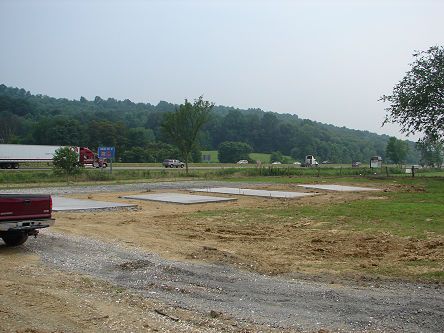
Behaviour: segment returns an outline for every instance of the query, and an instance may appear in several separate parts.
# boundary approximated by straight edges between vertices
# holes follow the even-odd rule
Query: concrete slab
[[[125,204],[121,203],[107,202],[85,199],[75,199],[57,196],[52,196],[53,204],[53,211],[66,211],[89,210],[96,210],[114,208],[131,207],[135,207],[138,205],[132,204]]]
[[[238,199],[234,198],[216,197],[210,196],[192,195],[188,194],[172,193],[158,193],[156,194],[142,194],[125,196],[122,198],[131,199],[144,200],[165,202],[168,203],[189,204],[210,203],[219,202],[234,201]]]
[[[350,191],[350,192],[357,191],[379,191],[380,189],[371,188],[365,187],[347,186],[330,184],[331,185],[315,184],[312,184],[308,185],[297,185],[308,189],[319,189],[335,191],[339,191],[343,192]]]
[[[192,191],[201,192],[230,194],[239,195],[254,196],[276,198],[294,198],[315,195],[314,193],[291,192],[279,191],[262,190],[246,189],[239,188],[219,187],[213,188],[197,188],[189,189]]]

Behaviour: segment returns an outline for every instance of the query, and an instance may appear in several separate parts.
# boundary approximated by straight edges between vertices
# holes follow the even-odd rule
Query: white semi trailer
[[[6,144],[0,144],[0,168],[5,169],[18,169],[20,164],[26,162],[52,162],[56,150],[64,146],[34,145]],[[77,153],[79,157],[78,159],[78,163],[85,166],[89,165],[97,167],[106,167],[106,163],[102,160],[97,159],[97,157],[88,147],[72,147]]]

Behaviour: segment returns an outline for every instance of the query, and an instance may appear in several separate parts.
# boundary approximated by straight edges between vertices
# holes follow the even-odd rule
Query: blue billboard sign
[[[114,159],[115,157],[115,147],[99,147],[98,150],[98,158],[103,159]]]

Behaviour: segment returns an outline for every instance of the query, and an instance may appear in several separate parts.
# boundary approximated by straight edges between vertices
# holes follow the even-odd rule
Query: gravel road
[[[165,260],[156,255],[138,250],[122,248],[116,245],[82,237],[77,237],[46,231],[36,240],[29,240],[24,246],[41,257],[44,262],[58,269],[82,273],[111,282],[117,286],[123,287],[168,304],[204,313],[215,311],[242,321],[264,324],[278,328],[291,328],[304,331],[317,331],[321,329],[344,332],[442,332],[444,325],[444,297],[441,286],[395,282],[365,287],[338,285],[316,282],[283,279],[246,272],[222,265],[198,264]]]
[[[27,188],[5,189],[0,189],[0,193],[8,194],[9,193],[46,194],[57,195],[81,193],[115,192],[136,191],[161,190],[170,189],[188,189],[196,187],[204,187],[227,186],[227,184],[236,187],[247,187],[252,184],[243,183],[216,181],[177,181],[173,182],[164,182],[142,183],[119,184],[113,185],[98,185],[76,186],[47,187],[39,188]],[[265,183],[255,183],[254,186],[263,185],[270,185]]]

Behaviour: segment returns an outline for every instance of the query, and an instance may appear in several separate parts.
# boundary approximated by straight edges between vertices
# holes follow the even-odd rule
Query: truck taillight
[[[50,214],[52,211],[52,198],[50,195],[50,201],[49,199],[50,205],[49,210]]]

